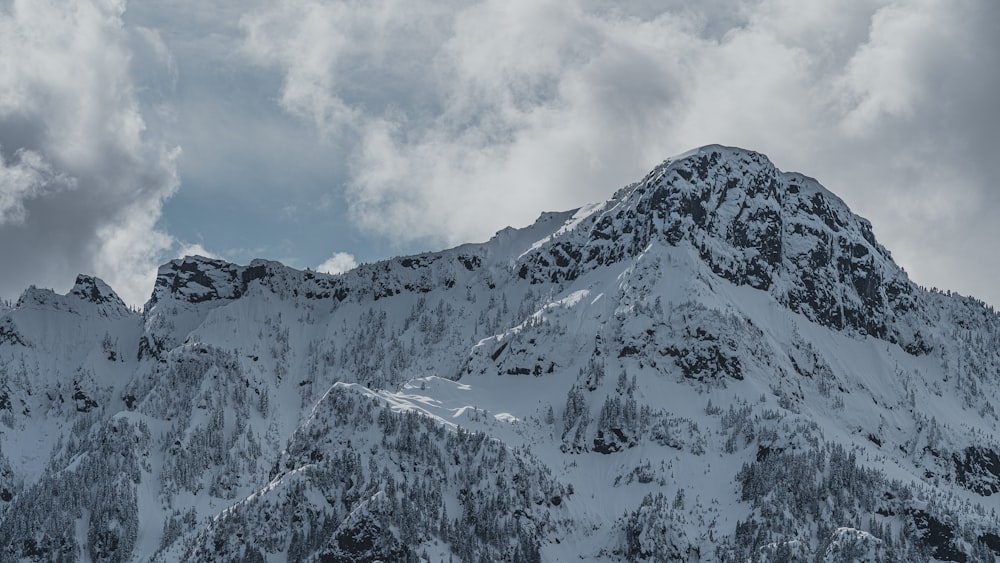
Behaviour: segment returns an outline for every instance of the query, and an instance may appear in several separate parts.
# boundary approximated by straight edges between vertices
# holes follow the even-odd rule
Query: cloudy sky
[[[805,3],[795,0],[439,0],[0,0],[0,297],[13,299],[30,284],[66,291],[79,271],[100,275],[131,304],[141,305],[150,293],[157,264],[186,253],[208,254],[243,263],[259,256],[296,266],[336,270],[395,255],[485,239],[505,225],[525,226],[544,210],[563,210],[602,200],[670,155],[713,142],[766,152],[780,168],[813,175],[874,224],[876,234],[918,283],[975,295],[1000,306],[1000,220],[1000,3],[993,0],[843,0]]]

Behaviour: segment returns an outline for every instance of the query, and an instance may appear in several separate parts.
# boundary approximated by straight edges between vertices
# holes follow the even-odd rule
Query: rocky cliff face
[[[763,154],[719,146],[707,146],[659,165],[640,182],[618,192],[604,207],[532,252],[520,274],[535,281],[573,280],[585,271],[637,257],[653,241],[692,248],[716,275],[734,283],[769,292],[787,307],[833,329],[850,329],[894,342],[901,340],[915,352],[926,351],[927,344],[898,325],[897,319],[917,306],[914,286],[875,239],[869,222],[851,213],[844,203],[814,180],[801,174],[780,172]],[[530,264],[541,268],[531,274]]]
[[[669,160],[604,203],[564,213],[545,213],[529,228],[504,230],[485,243],[368,264],[334,277],[262,260],[243,266],[197,256],[161,266],[152,297],[141,313],[129,310],[105,283],[82,275],[68,296],[30,288],[14,308],[0,310],[0,560],[293,560],[297,561],[454,560],[560,561],[565,560],[989,560],[1000,552],[1000,525],[993,511],[1000,480],[995,429],[1000,395],[1000,318],[977,299],[925,291],[911,282],[874,238],[871,226],[811,178],[778,170],[763,154],[710,145]]]

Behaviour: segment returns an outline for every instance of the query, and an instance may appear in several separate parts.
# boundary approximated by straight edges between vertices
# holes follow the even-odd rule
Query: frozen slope
[[[82,276],[68,296],[31,288],[0,322],[0,560],[414,560],[605,561],[888,560],[991,560],[1000,549],[995,493],[1000,492],[1000,449],[995,436],[1000,318],[975,299],[926,291],[912,283],[873,236],[871,225],[811,178],[778,170],[763,154],[711,145],[667,161],[605,202],[564,213],[545,213],[529,228],[504,230],[485,243],[365,265],[335,277],[263,261],[242,266],[195,256],[161,266],[152,297],[142,313],[129,311],[102,281]]]

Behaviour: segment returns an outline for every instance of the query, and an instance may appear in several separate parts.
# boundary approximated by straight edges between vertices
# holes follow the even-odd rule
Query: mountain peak
[[[159,268],[150,304],[154,304],[169,296],[179,300],[194,303],[213,300],[238,298],[242,293],[246,283],[241,276],[247,268],[218,259],[201,256],[186,256],[171,261]]]
[[[129,309],[113,289],[101,279],[90,275],[80,274],[76,279],[73,288],[65,295],[58,294],[51,289],[31,286],[22,292],[14,309],[30,308],[48,310],[68,311],[82,313],[94,306],[100,315],[107,317],[116,317],[128,314]],[[87,304],[81,309],[81,303]]]
[[[147,310],[162,301],[168,300],[191,304],[214,301],[225,301],[241,298],[248,292],[255,281],[275,293],[297,295],[301,292],[307,298],[329,298],[337,276],[316,272],[300,271],[277,262],[263,259],[255,259],[245,266],[218,259],[201,256],[187,256],[169,262],[160,267],[150,300],[146,305]],[[344,299],[344,293],[339,293],[339,299]]]
[[[852,213],[844,202],[813,179],[802,174],[782,172],[763,154],[739,148],[707,145],[664,161],[641,180],[618,191],[614,197],[570,230],[560,233],[525,255],[520,275],[538,282],[571,279],[593,268],[639,256],[654,240],[669,246],[687,247],[718,276],[731,282],[770,292],[779,302],[821,324],[838,329],[850,329],[893,341],[909,339],[895,332],[892,319],[913,307],[913,285],[891,258],[890,253],[875,240],[870,222]]]
[[[117,294],[109,285],[99,278],[89,275],[81,274],[76,277],[75,283],[69,294],[96,305],[106,305],[109,307],[124,310],[128,308]]]

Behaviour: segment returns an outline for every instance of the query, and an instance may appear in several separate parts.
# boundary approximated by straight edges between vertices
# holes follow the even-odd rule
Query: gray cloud
[[[0,279],[0,295],[11,296],[30,283],[65,288],[78,270],[101,274],[133,304],[146,299],[156,263],[185,246],[159,224],[165,200],[184,182],[179,214],[202,201],[237,201],[269,228],[205,247],[278,245],[301,264],[317,264],[338,249],[368,259],[373,251],[485,239],[502,226],[528,224],[542,210],[566,209],[604,198],[669,155],[711,142],[765,151],[782,168],[814,175],[875,224],[876,233],[919,283],[966,291],[1000,304],[1000,264],[989,248],[1000,236],[998,178],[1000,114],[993,108],[1000,80],[1000,4],[986,0],[852,0],[805,3],[793,0],[630,1],[483,0],[413,1],[132,0],[124,16],[124,0],[0,2],[0,226],[0,260],[11,265]],[[239,217],[204,213],[214,234],[241,229]],[[201,229],[177,214],[164,222],[197,240]],[[355,232],[342,225],[345,200]],[[296,256],[309,244],[314,256]]]
[[[1000,267],[988,248],[1000,235],[1000,223],[983,221],[1000,204],[994,185],[1000,114],[993,109],[1000,73],[999,5],[988,0],[891,2],[876,0],[805,4],[789,0],[613,3],[609,2],[467,1],[429,9],[423,3],[384,1],[332,5],[311,0],[294,0],[261,8],[240,20],[246,33],[245,52],[257,63],[284,73],[279,103],[285,110],[313,124],[324,138],[355,139],[348,192],[357,224],[388,236],[450,243],[485,237],[504,224],[526,224],[540,209],[565,208],[606,197],[615,187],[635,179],[664,156],[711,142],[740,145],[768,153],[780,167],[814,175],[874,222],[878,233],[918,282],[972,292],[1000,304],[1000,291],[992,283]]]
[[[130,35],[120,24],[125,2],[58,2],[42,0],[0,6],[0,162],[0,263],[4,263],[0,294],[13,295],[31,283],[67,289],[77,272],[92,272],[105,278],[132,303],[142,303],[151,284],[155,263],[173,241],[155,228],[162,201],[176,189],[176,152],[148,139],[130,76]]]

